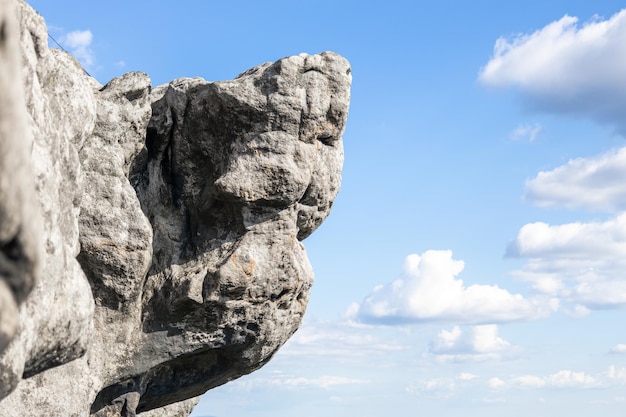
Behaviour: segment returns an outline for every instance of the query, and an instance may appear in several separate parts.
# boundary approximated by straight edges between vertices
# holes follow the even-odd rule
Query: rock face
[[[40,213],[36,195],[30,153],[32,138],[27,127],[27,119],[22,84],[15,81],[20,79],[19,30],[15,16],[15,9],[12,1],[0,0],[0,85],[0,352],[6,349],[10,341],[16,337],[20,323],[19,305],[24,301],[34,285],[35,277],[40,273],[38,266],[40,257],[41,235]],[[17,383],[24,366],[24,358],[12,358],[14,365],[7,368],[0,363],[0,398],[12,390]]]
[[[301,324],[314,274],[301,241],[312,233],[328,215],[340,185],[343,154],[341,138],[347,116],[351,76],[348,61],[333,53],[294,56],[248,70],[231,81],[209,82],[202,79],[180,79],[153,89],[146,73],[129,73],[103,86],[90,78],[70,55],[47,47],[47,32],[42,18],[22,1],[0,0],[0,271],[0,403],[0,415],[93,416],[180,416],[189,414],[193,401],[172,405],[262,367]],[[23,85],[16,83],[21,69]]]

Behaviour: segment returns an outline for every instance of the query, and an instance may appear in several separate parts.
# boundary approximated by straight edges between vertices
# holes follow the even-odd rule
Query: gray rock
[[[32,137],[28,128],[22,85],[18,82],[21,70],[19,40],[19,28],[17,23],[15,6],[12,1],[0,0],[0,83],[0,355],[4,351],[17,334],[20,320],[18,306],[24,301],[34,285],[39,271],[39,264],[42,240],[40,231],[41,223],[35,188],[32,166],[29,155],[32,144]],[[23,364],[19,359],[9,364],[0,363],[0,398],[15,388],[21,375]]]
[[[129,408],[142,412],[197,395],[263,366],[299,326],[308,300],[313,273],[300,240],[311,233],[327,215],[339,187],[343,153],[340,139],[347,115],[350,79],[348,62],[334,53],[292,57],[248,71],[232,81],[210,83],[200,79],[181,79],[155,89],[152,116],[147,128],[146,149],[137,157],[130,171],[136,194],[154,234],[152,244],[152,264],[143,284],[140,306],[142,333],[132,333],[128,341],[135,349],[127,348],[107,387],[98,394],[91,411],[103,416]],[[116,326],[138,312],[130,306],[130,314],[115,320]],[[110,271],[104,258],[96,264]],[[119,290],[117,298],[132,302],[133,296],[121,297]]]
[[[153,89],[146,73],[129,73],[102,86],[89,77],[69,54],[48,48],[44,20],[22,1],[18,1],[27,123],[33,136],[31,166],[22,163],[19,180],[35,177],[30,187],[9,188],[4,164],[0,165],[0,196],[23,193],[19,204],[0,206],[0,243],[20,233],[32,237],[22,257],[20,274],[0,276],[0,317],[6,348],[0,357],[0,415],[93,416],[181,416],[190,413],[195,396],[263,366],[299,326],[308,301],[314,274],[301,241],[312,233],[328,215],[340,185],[343,154],[341,138],[347,117],[351,76],[348,61],[333,53],[294,56],[248,70],[232,81],[210,82],[200,79],[180,79]],[[10,130],[1,130],[0,162],[14,151]],[[11,2],[0,0],[2,14]],[[20,160],[29,162],[27,145]],[[42,270],[36,269],[40,247]],[[29,222],[41,212],[42,222]],[[2,120],[19,120],[1,113]],[[30,229],[18,226],[26,220]]]
[[[199,398],[194,398],[169,405],[160,408],[145,412],[140,414],[140,417],[185,417],[189,416],[199,401]]]
[[[37,226],[37,233],[43,245],[42,268],[31,294],[20,309],[20,331],[0,358],[0,367],[3,373],[13,375],[13,379],[26,378],[44,370],[73,360],[83,355],[87,348],[93,325],[93,300],[89,284],[76,258],[80,250],[78,220],[82,190],[81,166],[78,156],[77,148],[92,130],[95,116],[93,101],[84,99],[83,94],[92,95],[89,81],[76,61],[66,54],[47,49],[47,32],[43,19],[22,2],[16,2],[19,19],[24,87],[28,124],[33,136],[31,155],[37,201],[31,208],[41,212],[42,222]]]

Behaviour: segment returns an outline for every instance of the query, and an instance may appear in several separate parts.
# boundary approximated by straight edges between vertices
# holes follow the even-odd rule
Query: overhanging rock
[[[48,48],[46,26],[41,17],[22,1],[16,1],[17,23],[10,35],[20,38],[24,92],[16,95],[0,71],[1,100],[12,94],[21,116],[0,110],[1,193],[21,193],[16,205],[0,201],[0,242],[4,245],[21,232],[25,237],[20,259],[0,257],[0,381],[0,415],[93,416],[131,416],[194,397],[264,365],[300,325],[314,276],[301,241],[312,233],[327,216],[340,186],[343,157],[342,138],[348,111],[351,76],[348,61],[334,53],[293,56],[246,71],[232,81],[208,82],[202,79],[180,79],[153,89],[146,73],[129,73],[102,86],[89,76],[69,54]],[[8,172],[7,149],[17,143],[24,162],[17,171]],[[26,119],[21,145],[7,124]],[[0,18],[9,19],[14,2],[0,0]],[[188,407],[155,410],[160,417]],[[25,185],[17,189],[5,186],[23,180]],[[17,276],[8,272],[21,265]]]

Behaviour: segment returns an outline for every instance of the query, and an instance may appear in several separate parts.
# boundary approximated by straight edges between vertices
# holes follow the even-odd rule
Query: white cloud
[[[611,348],[609,352],[613,354],[626,354],[626,344],[618,344]]]
[[[282,380],[273,380],[278,383],[285,386],[294,387],[316,387],[326,389],[328,389],[334,386],[341,385],[368,384],[371,381],[367,380],[357,379],[339,376],[323,376],[315,378],[306,378],[302,377],[294,378],[290,378]]]
[[[611,382],[615,383],[622,384],[626,383],[626,368],[622,367],[623,368],[616,368],[613,364],[608,369],[605,375]],[[617,345],[619,346],[626,347],[623,345]]]
[[[508,401],[504,398],[495,398],[483,397],[481,400],[482,403],[489,404],[506,404],[507,402]]]
[[[501,389],[505,387],[506,387],[506,383],[501,379],[497,377],[493,377],[488,380],[487,385],[488,385],[490,389],[495,390]]]
[[[478,378],[480,378],[478,376],[470,373],[465,372],[460,374],[457,377],[459,380],[468,381]]]
[[[584,372],[577,372],[570,370],[561,370],[545,377],[528,374],[510,377],[505,380],[497,377],[490,378],[487,382],[488,387],[493,390],[515,389],[570,388],[597,388],[602,386],[606,386],[611,383],[610,379],[619,380],[621,370],[616,370],[615,367],[610,367],[608,371],[595,377]]]
[[[525,299],[521,294],[512,294],[496,285],[471,285],[466,287],[461,279],[456,279],[464,267],[464,262],[452,259],[452,252],[448,250],[429,250],[420,255],[414,254],[406,257],[403,276],[389,284],[376,287],[357,309],[353,307],[352,312],[356,318],[364,322],[387,324],[410,323],[428,321],[452,321],[463,324],[494,323],[545,317],[555,310],[555,304],[546,298]]]
[[[553,226],[542,222],[527,224],[521,228],[516,238],[507,249],[507,256],[529,258],[521,269],[512,273],[516,278],[531,282],[535,290],[552,296],[558,296],[578,305],[573,313],[586,314],[585,308],[589,309],[622,307],[626,306],[626,278],[623,273],[626,268],[626,213],[613,219],[602,222],[579,223],[579,222]]]
[[[418,381],[411,384],[406,389],[409,393],[426,395],[439,398],[446,398],[452,396],[457,390],[457,389],[473,383],[469,382],[476,379],[479,377],[470,373],[462,373],[454,377],[436,377]]]
[[[510,135],[510,139],[514,141],[523,141],[533,142],[541,133],[543,129],[541,125],[537,123],[531,125],[527,124],[521,124],[516,127]]]
[[[534,179],[527,181],[525,197],[540,206],[563,206],[569,208],[582,208],[590,210],[606,212],[615,212],[626,211],[626,157],[626,147],[591,158],[580,158],[571,160],[566,164],[549,171],[540,171]]]
[[[91,68],[95,62],[95,58],[93,50],[90,48],[93,40],[93,33],[89,30],[77,30],[68,33],[63,37],[61,43],[72,55],[78,59],[85,68]]]
[[[441,378],[433,378],[417,382],[412,384],[407,387],[407,392],[414,394],[419,394],[426,395],[438,398],[448,398],[454,394],[456,387],[456,382],[454,378],[439,377]]]
[[[590,309],[582,305],[578,304],[576,304],[573,308],[569,309],[564,309],[564,312],[568,315],[573,318],[582,318],[586,317],[591,313]]]
[[[250,377],[237,380],[231,383],[230,387],[234,389],[241,389],[247,391],[262,389],[280,388],[289,389],[308,389],[312,388],[327,389],[342,385],[359,385],[372,383],[368,380],[332,375],[327,375],[309,378],[305,377],[298,377],[277,372],[273,377]]]
[[[579,26],[577,17],[565,16],[532,33],[519,35],[509,39],[499,38],[495,44],[492,58],[480,71],[479,80],[485,84],[498,87],[507,86],[517,86],[523,98],[530,107],[538,110],[577,115],[585,115],[601,122],[607,122],[616,126],[621,133],[626,133],[626,55],[623,48],[626,37],[626,9],[606,20],[596,19]]]
[[[498,330],[497,325],[480,325],[478,326],[472,326],[469,331],[463,332],[459,326],[454,326],[451,331],[441,330],[434,341],[431,343],[430,352],[437,355],[438,359],[444,361],[460,362],[467,361],[480,361],[490,359],[496,359],[500,358],[502,354],[513,351],[510,343],[498,336]]]
[[[592,387],[597,385],[595,378],[583,372],[576,372],[569,370],[561,370],[554,374],[553,374],[546,378],[546,381],[548,385],[559,388],[574,387]]]
[[[589,255],[604,255],[609,258],[620,256],[626,253],[626,214],[605,222],[582,223],[578,222],[552,226],[543,222],[539,222],[527,224],[521,228],[515,241],[510,244],[507,250],[507,254],[515,256],[528,257],[545,256],[546,254],[581,258],[585,258]]]
[[[523,376],[512,378],[511,380],[511,384],[522,388],[540,388],[546,385],[545,379],[532,375],[523,375]]]
[[[90,30],[86,30],[82,31],[78,30],[70,32],[64,37],[64,41],[67,47],[72,48],[81,48],[88,47],[92,44],[93,36]]]

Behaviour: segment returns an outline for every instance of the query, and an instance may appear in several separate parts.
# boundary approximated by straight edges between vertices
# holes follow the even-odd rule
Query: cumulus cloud
[[[523,99],[532,109],[567,114],[588,116],[598,121],[612,124],[622,133],[626,133],[626,55],[623,50],[626,39],[626,8],[610,18],[605,20],[597,18],[580,26],[577,18],[567,15],[530,34],[523,34],[508,38],[499,38],[495,44],[492,57],[479,73],[479,80],[484,84],[498,87],[513,86],[518,88]]]
[[[397,324],[430,321],[451,321],[461,324],[495,323],[538,318],[547,316],[558,307],[554,301],[547,298],[528,299],[519,294],[512,294],[496,285],[481,285],[477,284],[465,286],[462,280],[457,278],[465,266],[463,261],[454,260],[450,250],[429,250],[420,255],[413,254],[406,257],[403,275],[391,283],[376,287],[360,305],[350,310],[354,318],[366,323]]]
[[[511,344],[498,336],[498,329],[497,325],[480,325],[478,326],[472,326],[469,331],[462,331],[459,326],[454,326],[451,331],[441,330],[433,342],[431,342],[430,351],[443,361],[461,362],[468,361],[479,361],[500,358],[502,354],[511,352],[512,348]]]
[[[597,211],[608,212],[615,212],[626,211],[626,157],[626,147],[591,158],[580,158],[571,160],[567,163],[552,170],[539,172],[534,179],[527,181],[525,197],[540,206],[562,206],[568,208],[580,208]]]
[[[545,256],[546,254],[555,255],[563,255],[574,258],[605,254],[609,258],[624,255],[626,251],[626,213],[613,219],[603,222],[582,223],[578,222],[559,225],[551,225],[541,222],[527,224],[521,228],[515,241],[510,244],[506,253],[513,256],[530,257]]]
[[[95,62],[95,58],[93,50],[90,48],[93,40],[93,33],[89,30],[77,30],[68,33],[62,37],[62,45],[86,68],[91,68]]]
[[[512,131],[510,135],[510,139],[514,141],[524,141],[533,142],[541,133],[543,129],[541,125],[537,123],[531,125],[529,124],[520,124]]]
[[[586,314],[585,308],[592,309],[622,307],[626,306],[626,278],[623,273],[626,268],[626,213],[604,222],[574,223],[559,225],[551,225],[541,222],[527,224],[521,228],[516,238],[507,248],[507,256],[529,258],[521,270],[512,272],[515,277],[532,283],[534,290],[548,295],[561,297],[579,305],[573,313]]]

